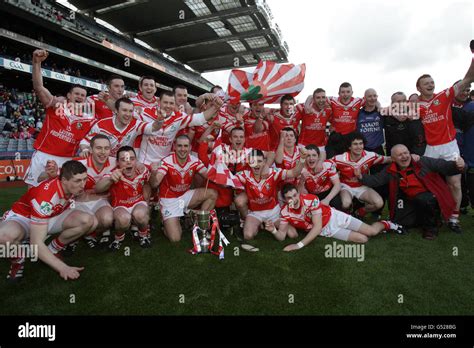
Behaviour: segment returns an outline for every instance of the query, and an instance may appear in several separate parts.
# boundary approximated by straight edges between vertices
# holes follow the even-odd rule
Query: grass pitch
[[[213,255],[192,255],[186,252],[192,245],[189,230],[181,243],[170,244],[161,233],[153,231],[153,248],[143,249],[127,235],[125,246],[130,246],[130,256],[125,256],[123,251],[116,253],[90,249],[82,242],[74,255],[65,261],[70,265],[86,267],[78,281],[64,281],[51,269],[40,262],[27,262],[24,279],[18,284],[7,284],[5,278],[10,263],[0,259],[0,315],[472,315],[474,311],[474,252],[474,221],[473,212],[460,218],[465,233],[457,235],[443,227],[436,241],[423,240],[419,231],[414,229],[407,236],[380,235],[370,240],[365,246],[365,261],[359,262],[354,258],[325,258],[325,245],[334,243],[333,239],[319,237],[311,245],[292,253],[283,253],[282,248],[290,242],[279,243],[268,233],[260,233],[254,244],[261,252],[249,253],[239,249],[236,239],[228,236],[231,243],[226,249],[223,262]],[[1,188],[0,209],[2,213],[24,192],[25,188]]]

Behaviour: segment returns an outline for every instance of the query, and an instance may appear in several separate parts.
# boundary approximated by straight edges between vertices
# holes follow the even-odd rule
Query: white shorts
[[[352,196],[354,199],[354,197],[360,200],[360,196],[370,189],[369,187],[365,186],[355,187],[355,188],[343,183],[341,183],[341,191],[344,190],[348,191]]]
[[[94,215],[99,209],[106,206],[108,207],[112,207],[111,206],[108,200],[104,198],[102,198],[94,201],[84,202],[75,202],[75,209]]]
[[[160,208],[163,221],[164,221],[170,218],[177,217],[182,217],[188,209],[191,200],[196,190],[189,190],[181,196],[176,198],[160,198]]]
[[[124,209],[130,214],[132,214],[133,211],[137,206],[142,205],[143,205],[148,208],[148,204],[144,201],[142,201],[135,203],[133,206],[129,207],[121,206],[113,207],[114,213],[118,208]]]
[[[67,209],[61,214],[49,219],[48,224],[48,229],[47,233],[50,235],[55,234],[62,232],[63,228],[63,223],[66,218],[75,210],[71,209]],[[21,226],[25,233],[25,238],[29,238],[30,230],[31,219],[23,216],[19,214],[17,214],[10,210],[6,214],[4,217],[5,222],[9,221],[13,221],[17,223]]]
[[[363,223],[363,222],[357,219],[352,216],[337,210],[331,207],[331,216],[329,221],[327,225],[323,228],[321,232],[321,236],[330,237],[341,240],[348,241],[349,235],[352,231],[358,231]]]
[[[456,140],[454,140],[445,144],[432,146],[427,144],[425,151],[424,156],[433,158],[438,159],[443,159],[449,161],[455,160],[455,158],[460,156],[460,151]]]
[[[256,211],[250,211],[249,209],[248,216],[251,216],[255,218],[261,222],[266,221],[271,221],[274,223],[278,221],[280,217],[280,206],[278,205],[274,208],[270,210]]]
[[[35,187],[39,185],[38,178],[45,170],[46,165],[48,160],[54,160],[57,164],[60,169],[64,163],[72,159],[72,157],[61,157],[52,155],[39,151],[35,151],[32,156],[30,164],[25,173],[24,178],[24,182],[29,185],[31,185]]]

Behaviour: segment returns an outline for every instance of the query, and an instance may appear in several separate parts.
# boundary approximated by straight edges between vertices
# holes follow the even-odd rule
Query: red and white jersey
[[[85,114],[82,116],[75,116],[68,108],[60,107],[61,108],[48,107],[46,110],[46,117],[40,132],[34,144],[34,148],[39,151],[52,155],[62,157],[74,157],[77,152],[81,141],[91,129],[96,121],[93,115]]]
[[[161,128],[157,131],[144,136],[141,145],[139,157],[139,161],[145,164],[158,163],[166,157],[170,155],[174,141],[177,135],[178,131],[191,126],[198,126],[204,124],[206,121],[203,114],[201,113],[190,115],[177,112],[166,118]]]
[[[70,207],[73,197],[74,196],[66,196],[59,178],[54,178],[41,182],[39,186],[30,188],[18,201],[13,204],[11,210],[15,213],[31,219],[31,223],[42,224],[47,224],[49,219],[54,217],[60,214]]]
[[[362,151],[362,157],[357,161],[352,161],[350,157],[350,152],[346,152],[342,154],[336,156],[332,159],[336,165],[336,167],[340,174],[340,179],[342,183],[346,184],[351,187],[359,187],[363,186],[358,180],[354,173],[354,169],[359,168],[361,169],[361,174],[368,174],[370,169],[373,165],[382,163],[384,160],[384,156],[378,154],[373,152],[367,151]]]
[[[150,101],[145,100],[141,94],[142,93],[138,93],[137,96],[130,98],[134,105],[134,114],[137,119],[141,121],[148,122],[154,122],[157,118],[157,113],[159,109],[158,99],[155,97]]]
[[[231,114],[229,110],[228,109],[228,104],[224,104],[219,111],[218,115],[216,119],[222,126],[221,129],[223,130],[222,135],[222,139],[223,143],[228,144],[230,144],[229,137],[230,139],[230,133],[234,127],[243,127],[243,124],[239,123],[236,119],[235,115]]]
[[[333,187],[332,178],[338,177],[338,175],[335,163],[329,160],[323,161],[323,169],[318,173],[314,172],[306,166],[302,171],[301,176],[301,185],[305,188],[308,193],[313,194],[317,194],[328,191]]]
[[[140,92],[134,97],[130,98],[134,105],[134,117],[139,120],[145,122],[154,122],[157,118],[157,113],[159,109],[158,99],[155,97],[150,101],[145,100]],[[143,135],[139,135],[136,139],[133,146],[136,149],[140,149],[143,138]]]
[[[113,111],[109,109],[109,108],[106,103],[99,99],[98,95],[92,95],[87,98],[89,103],[93,104],[94,106],[95,120],[99,120],[112,117],[113,115]]]
[[[140,202],[144,202],[145,198],[143,194],[145,184],[148,183],[151,173],[149,167],[145,166],[143,170],[136,169],[133,177],[129,178],[124,176],[117,183],[113,183],[109,189],[111,205],[113,207],[123,207],[130,208]],[[110,177],[111,173],[104,175],[104,178]],[[112,169],[113,172],[117,167]]]
[[[282,116],[280,110],[277,110],[273,115],[270,125],[270,147],[273,152],[277,149],[280,139],[280,134],[282,129],[287,127],[291,128],[295,130],[298,135],[298,131],[299,133],[298,127],[300,120],[300,114],[294,114],[289,118]]]
[[[283,153],[283,159],[281,164],[276,164],[277,167],[283,169],[290,170],[296,167],[297,166],[297,162],[300,158],[300,149],[299,147],[295,145],[293,154],[292,155],[288,153],[284,148]],[[292,179],[287,179],[283,182],[287,183],[291,183],[296,185],[298,181],[298,178],[290,178]]]
[[[248,159],[252,150],[252,149],[244,147],[240,150],[234,150],[231,146],[226,144],[222,144],[224,160],[229,170],[234,174],[235,174],[244,170],[249,169],[248,163]]]
[[[285,224],[289,224],[298,229],[309,231],[313,227],[312,218],[315,215],[322,214],[322,228],[324,228],[329,222],[331,215],[331,208],[321,203],[317,196],[310,194],[300,194],[300,207],[297,209],[290,208],[288,204],[284,205],[280,213],[281,218],[280,225]]]
[[[332,116],[332,109],[328,107],[318,112],[306,113],[304,109],[304,105],[300,104],[297,107],[297,112],[302,121],[300,134],[298,139],[298,143],[305,146],[311,144],[321,147],[326,146],[327,142],[327,135],[326,130],[328,121]]]
[[[445,144],[453,141],[456,137],[456,131],[453,123],[451,107],[455,96],[455,91],[453,86],[436,94],[428,101],[419,98],[418,104],[420,109],[420,116],[425,132],[426,140],[428,145],[433,146]]]
[[[351,98],[349,104],[343,104],[338,97],[329,97],[328,100],[332,110],[332,116],[330,119],[330,123],[334,128],[335,132],[339,133],[343,135],[349,134],[357,129],[357,120],[359,113],[360,109],[364,104],[366,100],[359,98]]]
[[[237,177],[245,187],[245,191],[247,195],[249,203],[248,206],[250,211],[258,211],[271,210],[278,205],[277,194],[278,187],[283,180],[287,179],[287,171],[285,170],[271,168],[267,178],[261,178],[258,182],[255,178],[251,170],[245,170],[236,174]]]
[[[151,134],[152,132],[153,124],[149,122],[145,122],[132,118],[128,126],[121,130],[116,127],[116,116],[98,121],[92,128],[83,141],[81,141],[81,145],[89,145],[90,141],[95,135],[100,134],[106,135],[109,139],[111,144],[111,154],[113,157],[121,146],[133,146],[137,136],[144,134]]]
[[[254,133],[254,124],[258,120],[251,115],[251,111],[248,111],[243,117],[244,121],[245,137],[245,147],[257,149],[264,151],[270,151],[270,135],[268,121],[264,120],[263,123],[263,131],[259,133]]]
[[[202,161],[195,157],[190,155],[183,166],[179,163],[175,153],[174,153],[164,158],[158,172],[165,175],[160,185],[159,191],[161,198],[179,198],[185,193],[190,190],[194,175],[199,172],[202,175],[207,173],[207,170]]]
[[[85,187],[85,191],[94,192],[95,184],[102,179],[105,175],[109,175],[115,169],[116,165],[116,157],[109,157],[101,170],[97,169],[94,164],[91,154],[86,158],[81,158],[75,159],[84,165],[87,169],[87,181]]]

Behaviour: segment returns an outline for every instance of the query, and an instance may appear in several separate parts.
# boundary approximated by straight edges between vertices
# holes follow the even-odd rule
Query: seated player
[[[150,188],[148,183],[151,173],[149,168],[145,166],[139,166],[136,158],[136,154],[133,148],[129,146],[122,146],[117,153],[117,166],[111,173],[107,174],[96,184],[95,189],[97,193],[104,193],[109,191],[111,203],[114,211],[113,216],[114,221],[115,239],[109,246],[109,250],[114,251],[119,250],[125,238],[125,232],[130,228],[132,223],[138,227],[139,233],[139,243],[142,248],[150,248],[151,242],[149,227],[149,210],[147,201],[150,195]]]
[[[405,232],[401,226],[385,220],[368,225],[357,219],[347,214],[330,207],[320,202],[317,196],[309,194],[300,194],[295,186],[291,184],[286,184],[282,190],[282,195],[286,202],[281,211],[281,215],[280,226],[278,230],[274,229],[273,233],[282,241],[286,236],[293,238],[298,237],[297,230],[302,230],[308,234],[299,242],[286,246],[283,251],[292,251],[300,249],[310,243],[319,235],[332,238],[359,243],[366,243],[369,237],[374,236],[383,231],[394,231],[401,234]]]
[[[302,171],[298,185],[300,193],[307,193],[318,196],[323,204],[342,210],[342,203],[340,195],[341,185],[335,164],[330,160],[325,160],[321,166],[317,166],[320,162],[320,150],[318,146],[314,145],[307,145],[306,148],[308,155],[306,165]]]
[[[58,254],[64,249],[66,245],[95,230],[97,222],[94,216],[78,210],[70,209],[70,205],[74,202],[74,198],[83,192],[87,179],[87,169],[79,162],[72,160],[64,163],[61,169],[59,177],[44,181],[39,186],[31,188],[20,198],[4,216],[4,221],[0,222],[0,244],[5,245],[6,243],[17,244],[30,240],[32,246],[38,245],[38,258],[47,264],[57,272],[65,280],[79,278],[80,272],[85,268],[69,266],[62,261]],[[20,280],[23,275],[25,257],[19,257],[11,260],[11,266],[7,279],[14,281]],[[59,234],[46,247],[45,243],[47,235]]]
[[[191,142],[188,136],[182,135],[176,138],[175,143],[175,152],[164,158],[161,165],[158,170],[156,177],[152,178],[152,187],[159,187],[161,212],[165,236],[172,242],[176,242],[181,241],[182,231],[179,219],[189,209],[197,209],[209,211],[214,208],[217,197],[217,193],[214,189],[204,188],[190,189],[194,176],[198,174],[207,179],[207,170],[202,161],[190,154],[191,150]]]
[[[307,155],[304,149],[302,149],[298,163],[296,167],[290,170],[282,169],[269,169],[267,174],[264,178],[265,160],[263,152],[259,150],[253,150],[250,155],[249,162],[250,170],[245,170],[237,174],[237,177],[245,187],[245,191],[248,198],[248,207],[240,205],[236,200],[236,205],[241,215],[246,217],[244,227],[244,239],[251,240],[257,235],[259,226],[264,222],[267,224],[271,222],[278,227],[279,223],[280,207],[277,200],[277,188],[280,183],[287,179],[295,178],[299,176],[303,167]]]
[[[98,221],[98,226],[94,232],[84,237],[88,246],[92,248],[96,247],[98,243],[96,238],[97,234],[102,235],[102,233],[107,232],[101,240],[101,244],[109,243],[110,229],[113,223],[113,210],[108,199],[108,194],[97,194],[95,191],[95,184],[107,174],[110,174],[112,170],[116,167],[116,158],[110,157],[111,145],[108,137],[102,134],[98,134],[92,138],[90,143],[91,151],[87,158],[76,159],[87,168],[87,180],[84,192],[76,198],[75,208],[95,216]],[[47,166],[45,174],[50,178],[54,178],[58,176],[58,169],[56,164],[53,160],[53,165]],[[69,244],[68,251],[74,252],[77,242]]]
[[[376,211],[383,207],[383,199],[375,190],[361,184],[358,179],[355,173],[360,173],[367,174],[372,166],[376,164],[387,163],[391,162],[390,157],[380,155],[373,152],[365,151],[364,148],[366,141],[363,135],[357,132],[350,133],[347,139],[348,151],[340,155],[335,156],[333,159],[340,174],[341,184],[341,192],[342,208],[347,212],[352,206],[353,197],[364,203],[364,207],[358,209],[357,214],[362,218],[366,213]]]

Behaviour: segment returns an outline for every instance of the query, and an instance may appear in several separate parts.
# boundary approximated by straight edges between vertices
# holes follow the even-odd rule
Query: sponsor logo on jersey
[[[51,203],[47,202],[42,202],[40,206],[40,211],[45,215],[50,215],[52,213],[52,209],[53,207]]]

